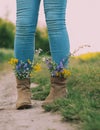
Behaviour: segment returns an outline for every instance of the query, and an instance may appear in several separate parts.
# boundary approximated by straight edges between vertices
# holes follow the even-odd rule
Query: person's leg
[[[69,56],[70,50],[69,39],[68,34],[66,28],[65,20],[66,8],[67,0],[44,0],[44,6],[45,14],[48,30],[49,36],[50,46],[51,54],[52,56],[54,61],[58,64],[60,63],[60,61],[68,56]]]
[[[16,25],[16,33],[14,45],[14,52],[15,56],[18,60],[27,61],[25,60],[30,59],[32,61],[34,57],[34,48],[35,50],[34,45],[35,47],[34,43],[35,39],[34,41],[36,27],[37,23],[39,7],[40,3],[40,0],[16,0],[17,2],[17,11],[16,16],[17,14]]]
[[[14,52],[15,58],[19,59],[18,60],[18,64],[16,66],[16,71],[15,69],[16,75],[17,88],[18,96],[16,104],[16,108],[19,109],[30,108],[31,106],[31,100],[30,83],[30,70],[31,72],[30,62],[28,62],[29,59],[32,63],[34,56],[34,40],[36,27],[37,23],[39,7],[40,3],[40,0],[17,0],[17,12],[16,29],[16,33],[14,47]]]
[[[52,58],[57,64],[61,63],[62,60],[67,58],[69,57],[70,49],[68,34],[66,28],[65,20],[66,8],[67,0],[44,0],[44,7],[46,19],[48,30],[50,43],[50,47]],[[51,77],[51,87],[50,92],[48,96],[45,100],[43,104],[43,105],[48,104],[54,101],[55,99],[63,97],[66,97],[67,93],[66,88],[66,80],[67,79],[58,77],[54,76],[56,77]],[[68,63],[68,59],[67,59],[65,65],[66,63],[66,67]]]

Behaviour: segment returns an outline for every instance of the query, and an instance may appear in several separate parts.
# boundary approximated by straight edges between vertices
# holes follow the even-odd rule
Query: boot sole
[[[33,105],[24,103],[19,106],[15,108],[17,108],[17,110],[29,109],[33,107],[31,106]]]
[[[42,107],[46,106],[47,105],[51,104],[56,100],[62,98],[66,98],[68,96],[64,95],[60,95],[62,96],[54,98],[51,100],[46,101],[46,100],[42,103]]]
[[[42,107],[46,106],[47,105],[51,104],[55,101],[53,100],[51,101],[45,101],[42,103]]]

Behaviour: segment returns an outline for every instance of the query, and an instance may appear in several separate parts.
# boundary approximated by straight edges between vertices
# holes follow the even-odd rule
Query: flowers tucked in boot
[[[17,90],[17,95],[16,108],[19,109],[31,108],[32,106],[31,102],[31,98],[30,83],[31,73],[33,70],[36,71],[40,71],[41,69],[40,65],[39,64],[33,65],[33,63],[28,59],[26,62],[20,61],[19,60],[15,58],[10,58],[12,59],[8,62],[15,67],[13,68],[16,76]]]
[[[43,106],[51,103],[56,99],[64,97],[66,97],[68,92],[67,93],[66,82],[67,78],[71,75],[70,71],[65,68],[64,66],[65,60],[62,60],[58,66],[55,62],[52,62],[52,60],[48,60],[50,59],[46,60],[47,66],[48,64],[48,69],[50,70],[51,76],[51,80],[50,78],[51,82],[51,85],[50,92],[48,96],[45,100],[43,104],[41,105]]]

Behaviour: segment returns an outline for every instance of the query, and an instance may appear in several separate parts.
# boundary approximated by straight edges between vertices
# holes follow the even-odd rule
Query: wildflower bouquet
[[[26,62],[24,62],[15,58],[11,58],[9,62],[8,63],[12,65],[13,65],[14,69],[13,67],[14,71],[14,72],[17,78],[20,79],[30,78],[31,76],[31,72],[34,71],[40,71],[41,69],[40,63],[39,65],[38,63],[34,65],[35,64],[28,59]]]
[[[46,63],[50,72],[52,77],[57,77],[64,78],[68,78],[71,74],[71,72],[67,69],[65,67],[65,60],[64,59],[58,64],[53,61],[51,60],[53,59],[46,59]]]

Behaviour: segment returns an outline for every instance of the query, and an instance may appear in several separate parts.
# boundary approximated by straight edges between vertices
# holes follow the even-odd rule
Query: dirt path
[[[6,75],[4,75],[1,77],[0,78],[0,130],[76,130],[75,126],[68,123],[61,122],[61,116],[57,114],[48,113],[44,112],[43,108],[41,107],[41,103],[43,102],[37,101],[32,101],[32,102],[34,106],[32,109],[24,110],[17,110],[15,109],[16,95],[16,85],[15,78],[13,74],[14,73],[10,73]]]

